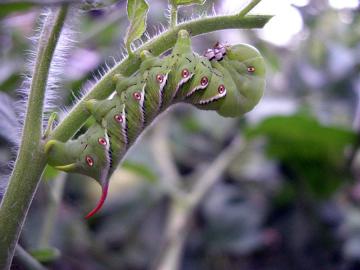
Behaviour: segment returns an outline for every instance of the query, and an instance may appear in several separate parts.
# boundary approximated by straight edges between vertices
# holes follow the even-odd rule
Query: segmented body
[[[101,184],[103,193],[97,207],[86,216],[89,217],[99,210],[106,198],[109,178],[131,146],[136,140],[144,129],[162,112],[175,103],[183,102],[192,104],[200,109],[209,110],[215,110],[223,116],[238,116],[252,109],[257,103],[262,95],[265,83],[264,78],[265,73],[263,59],[256,49],[247,45],[238,45],[231,47],[227,47],[217,44],[213,49],[209,49],[203,57],[193,53],[189,36],[183,29],[179,34],[178,40],[171,54],[163,58],[155,57],[146,51],[142,53],[142,63],[138,72],[129,77],[117,76],[116,93],[112,99],[99,101],[91,100],[87,102],[87,108],[96,120],[95,124],[75,140],[71,140],[65,143],[51,140],[46,144],[46,150],[49,154],[49,163],[59,169],[64,171],[81,173],[93,177]]]

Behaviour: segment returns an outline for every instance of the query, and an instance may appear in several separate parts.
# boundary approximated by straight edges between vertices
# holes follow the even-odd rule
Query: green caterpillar
[[[74,140],[64,142],[49,140],[44,148],[48,155],[48,163],[58,169],[63,171],[84,174],[97,180],[102,188],[102,196],[96,207],[85,217],[88,218],[95,214],[102,206],[107,196],[109,178],[120,162],[130,147],[136,140],[140,134],[154,119],[158,114],[166,110],[170,105],[181,102],[190,103],[203,110],[215,110],[221,115],[227,117],[234,117],[242,115],[250,110],[257,104],[263,93],[265,85],[265,67],[263,58],[255,48],[245,44],[241,44],[234,46],[225,46],[218,44],[212,49],[208,50],[203,57],[192,52],[191,40],[187,31],[181,29],[178,34],[178,39],[170,55],[162,58],[156,57],[144,50],[141,54],[142,62],[138,72],[129,77],[116,76],[116,94],[111,100],[88,100],[85,105],[96,121],[85,133]]]

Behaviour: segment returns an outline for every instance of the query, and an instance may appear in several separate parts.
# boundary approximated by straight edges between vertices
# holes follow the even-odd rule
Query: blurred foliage
[[[315,119],[306,115],[299,114],[291,116],[277,116],[269,117],[257,126],[247,129],[247,135],[250,139],[256,136],[263,136],[267,139],[266,146],[266,150],[268,155],[280,161],[285,174],[291,179],[295,181],[303,181],[309,192],[321,198],[327,198],[335,192],[348,176],[348,167],[345,152],[346,147],[354,145],[356,140],[356,135],[353,131],[331,126],[326,126],[321,124]],[[297,188],[296,183],[294,188]]]
[[[40,249],[32,251],[31,252],[30,254],[36,259],[40,262],[44,263],[48,263],[53,261],[59,258],[60,256],[60,251],[55,248],[43,248],[45,249]]]
[[[5,16],[13,12],[26,11],[24,10],[30,9],[30,8],[35,6],[35,5],[31,3],[27,3],[23,2],[25,3],[5,3],[0,5],[0,18]]]
[[[326,0],[313,0],[301,6],[295,6],[303,21],[303,29],[285,46],[278,46],[262,39],[262,31],[227,30],[193,38],[195,50],[200,53],[218,41],[247,42],[259,48],[267,63],[267,88],[265,96],[255,110],[242,119],[225,119],[212,112],[199,111],[188,105],[177,106],[158,118],[160,122],[168,118],[169,148],[181,178],[181,184],[185,190],[191,190],[203,168],[214,160],[228,144],[230,139],[239,132],[246,137],[246,146],[196,210],[185,245],[180,270],[277,269],[324,269],[351,270],[360,268],[360,196],[358,143],[359,111],[357,105],[360,86],[360,9],[333,9]],[[48,167],[31,208],[20,242],[27,251],[38,250],[33,255],[52,269],[150,269],[159,257],[163,246],[165,229],[169,216],[169,194],[163,185],[173,180],[156,161],[160,153],[153,148],[158,123],[154,123],[133,148],[122,165],[112,177],[109,198],[99,215],[88,221],[82,217],[96,202],[100,191],[96,183],[78,175],[68,175],[63,197],[56,212],[52,233],[47,246],[40,246],[44,224],[50,218],[48,208],[53,202],[51,184],[59,181],[57,172]],[[121,59],[127,26],[126,1],[97,1],[86,1],[78,19],[74,19],[76,44],[66,61],[62,90],[59,94],[59,108],[70,107],[81,90],[87,87],[103,68]],[[23,77],[27,70],[27,60],[34,49],[31,41],[41,10],[36,1],[0,2],[0,90],[19,100],[17,89],[21,88]],[[148,30],[150,37],[160,32],[162,24],[167,26],[167,0],[149,1]],[[207,0],[203,6],[194,5],[181,8],[179,14],[180,21],[204,13],[211,14],[213,6],[219,11],[225,2]],[[0,171],[8,174],[8,161],[14,159],[11,142],[0,138]],[[24,269],[15,258],[13,269]],[[202,1],[176,1],[185,3]]]

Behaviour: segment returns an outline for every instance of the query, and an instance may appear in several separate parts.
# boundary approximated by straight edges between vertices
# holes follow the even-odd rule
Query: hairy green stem
[[[141,50],[150,50],[154,55],[158,55],[171,48],[175,43],[179,29],[186,29],[193,36],[224,29],[242,29],[261,28],[270,20],[272,16],[251,16],[241,17],[238,15],[209,17],[179,24],[172,29],[153,39],[142,46],[135,51],[133,55],[138,55]],[[100,79],[83,99],[83,100],[76,105],[69,114],[55,129],[51,137],[61,141],[65,141],[71,138],[87,119],[90,116],[84,106],[84,100],[93,99],[106,99],[115,89],[114,75],[121,73],[127,77],[136,71],[140,65],[140,58],[136,56],[126,58],[120,63],[115,66]]]
[[[43,151],[42,138],[42,125],[43,103],[50,67],[53,56],[66,16],[68,10],[68,6],[63,6],[48,16],[44,24],[39,40],[37,51],[37,56],[33,73],[23,133],[21,144],[16,163],[10,179],[9,185],[2,202],[0,209],[0,269],[4,270],[9,269],[25,218],[41,177],[42,172],[46,162],[46,157]]]

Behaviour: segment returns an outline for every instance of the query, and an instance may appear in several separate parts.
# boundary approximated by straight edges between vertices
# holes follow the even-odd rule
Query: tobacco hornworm
[[[65,142],[49,140],[44,148],[48,154],[48,163],[60,170],[87,175],[97,180],[102,188],[102,196],[96,207],[85,217],[90,218],[102,207],[107,195],[109,178],[133,143],[158,114],[167,109],[170,105],[181,102],[189,103],[203,110],[215,110],[221,115],[227,117],[234,117],[242,115],[250,110],[257,104],[263,93],[265,85],[265,67],[263,58],[255,48],[245,44],[226,46],[218,44],[212,49],[207,50],[204,56],[199,56],[192,51],[191,40],[187,31],[181,29],[178,34],[178,39],[170,55],[161,58],[153,56],[147,50],[141,53],[142,62],[138,72],[129,77],[116,75],[116,95],[110,100],[88,100],[85,105],[96,121],[85,133],[76,139]]]

